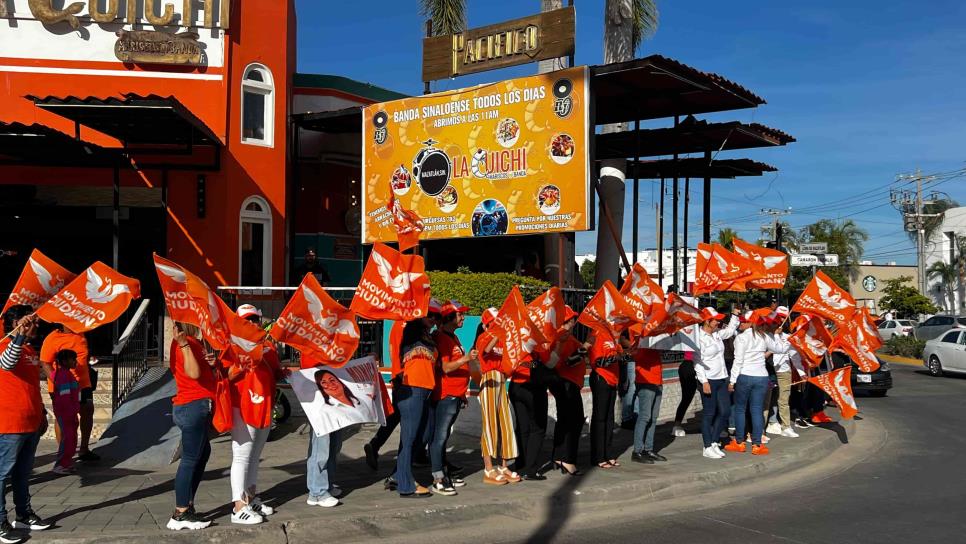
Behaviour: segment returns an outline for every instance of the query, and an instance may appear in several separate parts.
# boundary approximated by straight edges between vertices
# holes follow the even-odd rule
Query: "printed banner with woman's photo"
[[[418,233],[420,239],[431,239],[526,234],[585,230],[589,229],[589,152],[587,70],[585,66],[544,74],[371,105],[363,110],[363,243],[389,242]]]
[[[322,366],[293,372],[290,378],[291,385],[315,433],[320,436],[355,424],[368,423],[378,423],[385,426],[385,417],[379,382],[382,379],[374,358],[372,356],[353,360],[340,367]]]

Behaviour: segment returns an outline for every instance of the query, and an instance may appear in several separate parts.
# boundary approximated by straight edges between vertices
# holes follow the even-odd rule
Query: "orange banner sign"
[[[855,300],[849,293],[840,287],[830,278],[826,274],[819,270],[800,296],[793,307],[791,312],[800,312],[823,317],[834,322],[840,327],[844,326],[852,317],[856,310]]]
[[[62,324],[73,332],[82,333],[114,321],[129,307],[131,301],[140,297],[140,285],[138,280],[123,276],[105,264],[98,261],[89,267],[86,272],[72,281],[37,310],[37,315],[44,321]]]
[[[405,255],[383,244],[377,243],[373,248],[350,307],[356,314],[372,319],[384,319],[408,321],[427,316],[430,298],[429,279],[425,272],[425,265],[422,257],[415,255]]]
[[[331,298],[312,274],[307,274],[291,299],[282,312],[271,330],[272,337],[301,351],[311,353],[315,359],[329,363],[341,364],[349,361],[358,346],[360,339],[360,333],[354,312],[346,309]]]

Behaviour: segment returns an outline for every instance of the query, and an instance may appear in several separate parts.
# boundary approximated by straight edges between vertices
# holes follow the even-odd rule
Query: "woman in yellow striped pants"
[[[496,310],[490,307],[482,317],[484,330],[478,337],[475,346],[479,353],[480,369],[480,390],[478,399],[482,409],[482,422],[481,443],[484,466],[484,483],[494,485],[503,485],[520,482],[521,477],[506,466],[517,457],[518,451],[513,426],[513,420],[505,384],[506,378],[503,369],[503,352],[497,337],[485,331],[496,315]],[[503,465],[494,467],[493,458],[501,460]]]

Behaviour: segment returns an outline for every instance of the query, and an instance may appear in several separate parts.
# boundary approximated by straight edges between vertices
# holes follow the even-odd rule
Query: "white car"
[[[915,326],[914,322],[910,320],[885,320],[878,327],[878,332],[882,340],[886,341],[895,336],[909,336],[913,334],[913,330]]]
[[[923,351],[923,365],[934,376],[942,376],[944,372],[953,373],[966,373],[966,327],[956,327],[927,342]]]

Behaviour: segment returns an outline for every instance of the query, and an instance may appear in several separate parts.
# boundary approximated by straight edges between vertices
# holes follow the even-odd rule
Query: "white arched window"
[[[257,196],[251,196],[243,202],[240,213],[239,264],[239,284],[243,286],[270,286],[272,281],[272,214],[269,206],[265,199]]]
[[[274,86],[271,71],[262,64],[251,64],[244,71],[242,81],[241,122],[241,139],[243,143],[273,147],[274,104]]]

